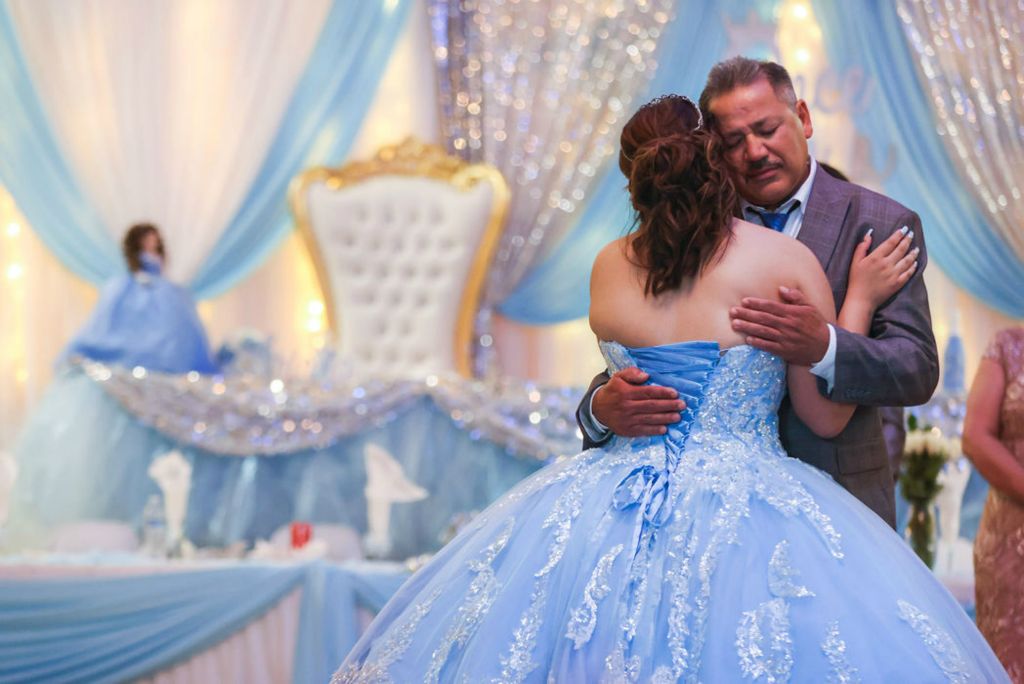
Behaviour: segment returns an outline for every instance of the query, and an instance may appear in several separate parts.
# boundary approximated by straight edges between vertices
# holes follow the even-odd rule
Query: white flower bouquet
[[[935,521],[930,506],[942,487],[938,477],[940,472],[949,459],[954,458],[961,452],[957,440],[945,437],[938,428],[927,426],[919,427],[916,418],[912,414],[908,420],[908,428],[902,462],[900,477],[901,492],[911,505],[911,510],[907,528],[908,539],[915,552],[929,567],[933,567],[935,560]]]

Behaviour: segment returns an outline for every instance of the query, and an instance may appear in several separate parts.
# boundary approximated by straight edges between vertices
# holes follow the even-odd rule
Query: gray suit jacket
[[[882,426],[883,436],[887,446],[892,473],[895,481],[898,482],[901,462],[906,439],[906,421],[903,407],[883,407],[879,409]]]
[[[839,310],[845,299],[850,262],[857,243],[869,228],[874,228],[873,245],[877,245],[905,225],[915,232],[914,245],[920,248],[919,267],[909,282],[875,312],[869,336],[859,336],[836,327],[837,343],[833,400],[859,405],[845,429],[830,441],[817,436],[796,416],[787,395],[779,409],[781,439],[788,453],[826,472],[892,526],[896,526],[893,477],[882,429],[878,407],[919,405],[929,400],[938,382],[939,366],[923,274],[927,260],[920,217],[899,203],[864,188],[819,172],[815,176],[798,239],[811,249],[824,268]],[[609,378],[605,372],[596,377],[580,405],[580,410],[589,410],[591,393]],[[584,448],[599,446],[584,436]],[[825,381],[819,381],[819,389],[826,395]]]

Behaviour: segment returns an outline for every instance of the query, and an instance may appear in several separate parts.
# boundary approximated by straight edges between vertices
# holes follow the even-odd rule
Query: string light
[[[782,62],[787,65],[792,75],[799,76],[795,72],[816,70],[812,63],[823,65],[826,61],[822,48],[820,30],[809,4],[802,0],[783,0],[778,7],[777,12],[776,38],[777,50]],[[808,94],[806,92],[802,94],[806,98]]]
[[[20,215],[14,202],[4,187],[0,186],[0,222],[7,243],[0,252],[0,271],[7,282],[4,287],[0,287],[0,376],[12,377],[15,381],[11,391],[0,394],[0,449],[4,446],[3,442],[8,438],[7,429],[18,425],[26,407],[26,386],[30,376],[27,365],[26,318],[27,314],[26,289],[24,278],[26,274],[25,262],[26,256]]]

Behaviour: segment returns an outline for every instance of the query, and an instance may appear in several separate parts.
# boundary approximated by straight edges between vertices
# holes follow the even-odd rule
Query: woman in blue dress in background
[[[128,367],[142,366],[148,370],[170,373],[198,372],[213,373],[217,368],[211,356],[205,332],[196,312],[195,303],[187,290],[165,279],[162,275],[165,257],[163,240],[155,226],[143,223],[132,226],[123,238],[123,251],[130,272],[113,279],[103,287],[98,304],[87,323],[68,346],[63,358],[84,357],[96,361]]]
[[[634,365],[649,374],[651,383],[674,388],[686,403],[679,420],[658,438],[622,438],[547,466],[496,502],[402,587],[377,617],[334,676],[336,682],[1007,682],[1004,670],[965,612],[891,528],[823,472],[786,454],[779,441],[777,409],[786,391],[802,421],[824,437],[840,432],[855,408],[822,398],[813,375],[749,345],[731,328],[728,309],[745,296],[775,297],[781,287],[799,288],[828,321],[837,321],[828,283],[815,256],[800,242],[733,217],[736,197],[711,136],[699,126],[699,114],[691,101],[674,95],[646,105],[625,125],[619,162],[638,216],[638,230],[603,249],[592,272],[590,321],[611,372]],[[875,308],[904,284],[917,265],[899,233],[869,253],[869,234],[856,251],[839,326],[865,333]]]
[[[59,358],[54,380],[27,421],[14,448],[19,468],[4,543],[13,548],[45,546],[50,532],[63,523],[91,519],[137,522],[148,497],[158,490],[146,472],[152,459],[169,449],[167,440],[140,424],[76,366],[80,358],[128,368],[140,367],[161,373],[218,372],[192,298],[188,291],[161,276],[166,251],[158,229],[150,224],[138,224],[127,230],[122,245],[128,271],[105,284],[93,313]]]

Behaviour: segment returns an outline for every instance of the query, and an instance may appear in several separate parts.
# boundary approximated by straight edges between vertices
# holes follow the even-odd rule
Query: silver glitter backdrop
[[[972,0],[968,1],[898,0],[898,12],[930,97],[937,123],[937,130],[965,182],[965,186],[988,215],[992,227],[1016,253],[1018,259],[1024,260],[1024,205],[1021,188],[1024,183],[1024,16],[1024,3],[1020,0]]]
[[[654,71],[657,45],[672,14],[673,0],[428,0],[435,63],[437,68],[444,140],[452,151],[473,162],[487,162],[499,168],[512,188],[512,202],[506,228],[489,275],[484,308],[492,308],[511,292],[525,273],[553,248],[570,227],[599,175],[617,148],[621,126],[630,115]]]
[[[577,433],[574,413],[582,388],[552,388],[512,379],[489,384],[452,375],[432,376],[417,380],[355,382],[342,373],[310,376],[283,373],[276,377],[251,372],[212,377],[195,373],[172,375],[108,365],[78,358],[76,366],[143,424],[148,425],[184,446],[195,446],[211,454],[230,456],[282,456],[311,449],[326,449],[346,437],[388,424],[423,401],[431,402],[473,439],[487,439],[521,458],[546,460],[578,451],[581,437]]]

